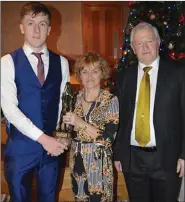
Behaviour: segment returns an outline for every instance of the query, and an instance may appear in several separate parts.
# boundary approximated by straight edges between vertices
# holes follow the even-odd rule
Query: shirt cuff
[[[30,137],[32,140],[37,141],[39,137],[43,134],[45,133],[41,130],[35,127],[35,129],[34,127],[28,137]]]

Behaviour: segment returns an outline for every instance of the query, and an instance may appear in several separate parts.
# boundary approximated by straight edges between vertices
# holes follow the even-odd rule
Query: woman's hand
[[[69,113],[65,113],[67,114],[63,116],[63,121],[64,123],[73,125],[79,128],[85,129],[84,132],[90,137],[95,140],[99,134],[98,135],[98,130],[92,125],[86,122],[80,117],[74,113],[70,112],[67,112]]]
[[[83,126],[84,122],[83,119],[74,113],[70,112],[67,112],[69,113],[65,113],[67,114],[63,116],[63,122],[67,124],[70,124],[76,126]]]

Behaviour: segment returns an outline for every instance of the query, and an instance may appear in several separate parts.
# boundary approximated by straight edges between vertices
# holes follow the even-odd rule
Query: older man
[[[131,45],[138,59],[138,63],[132,65],[116,76],[116,90],[120,103],[120,125],[116,143],[114,148],[115,156],[115,164],[117,171],[123,171],[128,191],[130,202],[175,202],[177,201],[181,178],[184,174],[185,144],[185,68],[171,62],[163,61],[159,56],[160,37],[156,28],[149,24],[145,23],[141,23],[132,29],[131,38]]]

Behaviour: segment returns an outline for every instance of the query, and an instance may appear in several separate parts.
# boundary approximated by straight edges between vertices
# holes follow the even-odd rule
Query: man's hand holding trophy
[[[64,123],[63,118],[64,115],[69,112],[73,112],[74,110],[76,100],[76,96],[75,95],[72,91],[71,87],[70,86],[70,82],[67,82],[62,96],[62,109],[60,115],[60,119],[59,123],[55,132],[55,137],[61,144],[65,145],[65,149],[67,150],[70,143],[71,143],[71,139],[73,130],[73,125]]]

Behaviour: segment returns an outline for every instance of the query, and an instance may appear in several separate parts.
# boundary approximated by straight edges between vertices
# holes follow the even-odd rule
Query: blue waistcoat
[[[11,53],[12,58],[14,63],[15,71],[15,82],[17,89],[18,108],[26,117],[32,121],[35,126],[36,126],[48,135],[52,136],[57,124],[59,103],[60,95],[60,88],[62,80],[61,64],[60,60],[60,56],[50,51],[49,52],[49,69],[48,74],[44,83],[41,87],[41,85],[30,64],[22,48],[21,48]],[[37,142],[29,138],[23,134],[13,125],[9,123],[7,126],[8,140],[5,149],[5,155],[12,156],[16,155],[33,153],[41,151],[44,151],[43,147]]]

